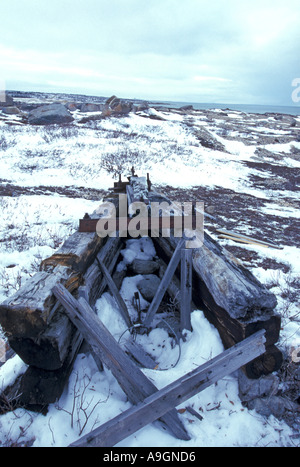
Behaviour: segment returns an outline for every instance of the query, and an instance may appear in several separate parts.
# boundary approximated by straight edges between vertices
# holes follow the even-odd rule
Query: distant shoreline
[[[258,114],[272,113],[277,114],[286,114],[292,116],[300,116],[300,106],[261,105],[257,104],[241,104],[219,103],[205,103],[177,101],[165,101],[141,99],[138,98],[134,99],[118,96],[126,100],[136,103],[146,102],[151,106],[156,108],[179,109],[185,106],[193,106],[193,110],[219,110]],[[83,102],[95,102],[104,103],[109,96],[97,96],[69,93],[62,93],[31,91],[27,91],[7,90],[7,93],[14,98],[23,98],[32,96],[43,97],[54,97],[78,99]]]
[[[157,101],[148,101],[156,107],[158,106],[164,108],[178,109],[187,105],[193,106],[194,110],[216,110],[235,111],[247,113],[261,114],[270,113],[281,114],[285,114],[295,116],[300,116],[300,106],[283,106],[267,105],[245,104],[204,103],[182,102],[171,102],[165,101],[161,102]]]

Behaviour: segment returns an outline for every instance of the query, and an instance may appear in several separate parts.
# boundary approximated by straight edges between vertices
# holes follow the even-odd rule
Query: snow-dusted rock
[[[28,122],[31,124],[37,125],[58,124],[62,124],[71,122],[74,120],[71,114],[63,104],[50,104],[48,105],[41,106],[31,111],[28,116]]]

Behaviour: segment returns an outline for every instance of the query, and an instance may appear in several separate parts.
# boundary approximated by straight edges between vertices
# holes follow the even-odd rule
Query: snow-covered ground
[[[292,349],[300,347],[299,276],[300,271],[299,220],[298,172],[300,165],[299,118],[291,128],[287,117],[281,120],[235,112],[214,111],[172,112],[155,110],[119,118],[112,118],[80,124],[78,112],[74,112],[75,122],[68,126],[36,127],[21,123],[21,118],[0,115],[0,302],[10,296],[36,272],[42,259],[50,256],[77,227],[79,219],[96,208],[101,200],[94,194],[110,188],[119,173],[128,174],[133,165],[138,174],[145,175],[148,171],[153,185],[173,196],[208,195],[204,200],[215,220],[209,217],[207,227],[213,237],[218,238],[214,228],[235,225],[238,232],[270,237],[272,230],[283,250],[269,249],[253,245],[237,245],[225,239],[219,241],[240,256],[252,272],[276,294],[278,299],[277,311],[282,314],[281,348],[289,355]],[[60,400],[50,406],[46,416],[20,409],[0,416],[0,445],[65,446],[131,406],[109,370],[99,373],[91,355],[79,354],[67,386]],[[234,373],[192,398],[188,403],[203,416],[202,422],[185,410],[186,404],[181,405],[180,416],[192,439],[188,442],[177,440],[155,423],[148,426],[121,442],[118,446],[185,447],[210,446],[294,446],[299,444],[293,428],[272,416],[267,418],[243,406],[239,398],[237,377]],[[209,324],[200,309],[192,313],[193,332],[178,346],[164,329],[155,329],[148,335],[140,336],[143,345],[160,363],[156,370],[143,369],[159,389],[223,351],[219,333]],[[98,315],[117,340],[127,330],[109,293],[105,293],[96,305]],[[16,356],[0,367],[0,390],[8,386],[27,366]],[[144,249],[138,239],[134,244],[129,241],[123,257],[131,260],[147,253],[150,257],[155,254],[150,240]],[[136,277],[124,281],[121,292],[126,302],[130,303],[136,287]],[[216,195],[228,200],[227,211],[218,207]],[[210,136],[209,144],[203,144],[203,138]]]

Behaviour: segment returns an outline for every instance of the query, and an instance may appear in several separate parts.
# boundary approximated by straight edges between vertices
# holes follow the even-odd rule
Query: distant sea
[[[269,113],[275,113],[286,114],[296,116],[300,116],[300,106],[273,106],[267,105],[235,104],[204,103],[182,102],[162,102],[156,101],[154,105],[171,108],[179,108],[188,105],[192,105],[195,110],[200,110],[219,109],[226,110],[239,111],[247,113],[256,113],[260,114]]]

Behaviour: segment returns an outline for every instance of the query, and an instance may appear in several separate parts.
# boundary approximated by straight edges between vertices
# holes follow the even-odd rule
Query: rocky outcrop
[[[41,106],[36,109],[31,111],[28,116],[28,123],[35,125],[60,124],[64,124],[72,122],[74,120],[71,114],[63,104],[51,104],[47,105]]]
[[[104,109],[102,113],[102,116],[112,116],[125,115],[129,114],[132,110],[132,103],[128,101],[119,98],[115,96],[111,96],[105,103]]]

